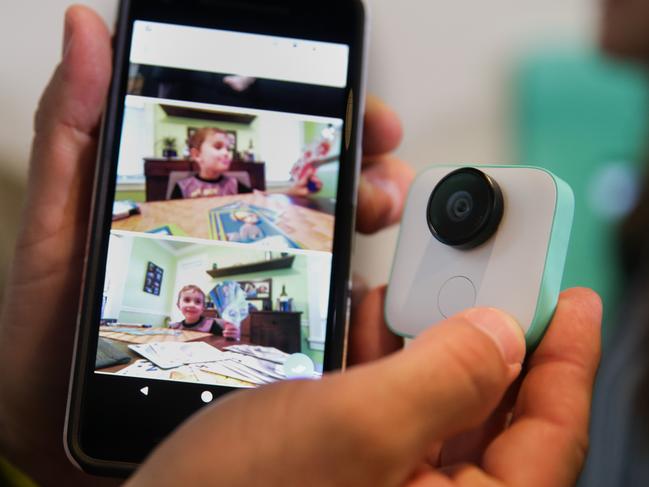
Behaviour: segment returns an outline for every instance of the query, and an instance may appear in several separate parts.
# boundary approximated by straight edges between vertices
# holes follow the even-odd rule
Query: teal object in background
[[[604,59],[595,53],[547,51],[528,55],[519,66],[515,92],[516,161],[542,167],[556,174],[571,186],[575,195],[575,216],[562,287],[585,286],[595,289],[603,299],[605,310],[605,336],[614,324],[610,322],[620,297],[621,277],[617,259],[616,236],[618,223],[633,206],[644,169],[649,131],[649,94],[646,77],[640,70]]]

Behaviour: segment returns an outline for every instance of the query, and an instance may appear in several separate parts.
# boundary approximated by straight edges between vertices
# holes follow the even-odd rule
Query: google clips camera
[[[400,336],[413,337],[432,325],[465,309],[476,306],[485,306],[503,309],[515,317],[523,329],[529,348],[536,346],[550,321],[557,303],[574,213],[574,196],[569,185],[545,169],[525,166],[481,166],[477,167],[437,166],[427,169],[417,177],[412,186],[406,204],[386,298],[385,315],[389,327]]]

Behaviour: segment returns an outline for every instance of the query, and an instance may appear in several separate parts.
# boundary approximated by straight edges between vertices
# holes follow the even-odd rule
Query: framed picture
[[[247,300],[256,299],[271,299],[272,291],[272,279],[266,279],[262,280],[237,281],[245,293]]]
[[[164,270],[160,267],[149,261],[147,264],[147,267],[145,275],[145,280],[143,290],[145,293],[152,294],[158,296],[160,295],[161,289],[162,279],[163,281]]]
[[[237,154],[237,132],[232,130],[223,130],[217,127],[210,127],[222,131],[226,133],[228,137],[229,144],[232,149],[233,153]],[[187,127],[187,147],[192,138],[199,129],[200,128],[194,127]]]

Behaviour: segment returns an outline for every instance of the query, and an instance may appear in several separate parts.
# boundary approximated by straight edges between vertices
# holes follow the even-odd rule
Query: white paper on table
[[[281,380],[287,378],[283,372],[283,366],[267,361],[263,361],[251,356],[238,354],[237,356],[230,359],[240,364],[242,364],[274,380]]]
[[[216,362],[205,364],[201,368],[201,370],[208,372],[243,381],[250,384],[255,385],[260,385],[264,383],[254,378],[249,375],[235,369],[225,366],[226,361],[222,361],[220,362]]]
[[[168,369],[188,364],[208,362],[221,360],[223,352],[212,346],[204,342],[154,342],[149,344],[137,345],[129,345],[129,348],[148,359],[163,369]]]
[[[249,382],[257,385],[261,385],[274,382],[279,379],[268,373],[264,369],[259,370],[249,366],[242,362],[243,356],[229,353],[224,360],[216,362],[205,364],[204,369],[210,371]]]
[[[283,364],[290,355],[274,347],[268,347],[256,345],[251,345],[241,344],[239,345],[234,345],[226,347],[223,349],[233,352],[235,352],[240,354],[253,356],[257,358],[273,362]]]
[[[232,360],[221,362],[221,364],[229,368],[237,371],[248,376],[257,383],[261,384],[265,384],[274,382],[278,380],[270,376],[263,372],[254,369],[241,362]]]
[[[147,360],[141,359],[115,373],[117,375],[128,376],[132,377],[169,380],[169,371],[161,369],[149,361]]]

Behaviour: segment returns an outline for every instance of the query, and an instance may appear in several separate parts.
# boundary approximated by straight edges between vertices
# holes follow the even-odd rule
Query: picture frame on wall
[[[270,300],[272,295],[272,279],[267,279],[252,280],[242,281],[237,281],[246,295],[246,300],[266,299]]]
[[[152,262],[149,261],[147,264],[143,289],[144,292],[152,295],[159,296],[161,291],[161,287],[164,274],[164,270]]]

